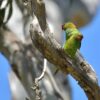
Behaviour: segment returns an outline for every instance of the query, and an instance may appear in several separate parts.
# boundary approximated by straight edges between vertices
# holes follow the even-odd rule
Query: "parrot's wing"
[[[66,34],[66,40],[67,40],[74,34],[70,33],[68,34]]]

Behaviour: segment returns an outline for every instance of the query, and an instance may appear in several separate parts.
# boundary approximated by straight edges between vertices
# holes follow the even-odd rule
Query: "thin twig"
[[[42,2],[38,3],[37,0],[34,0],[33,7],[34,5],[34,14],[35,14],[37,18],[39,23],[38,22],[38,26],[40,25],[41,29],[34,24],[33,22],[30,28],[31,37],[33,42],[33,43],[43,55],[47,60],[54,64],[59,66],[60,70],[62,70],[63,73],[67,73],[67,72],[73,76],[82,88],[86,94],[89,100],[99,100],[100,96],[100,89],[97,81],[97,77],[94,71],[91,67],[90,64],[89,64],[85,61],[83,57],[80,57],[79,53],[78,56],[79,54],[78,60],[69,58],[62,49],[62,48],[57,42],[54,38],[52,38],[51,34],[47,25],[46,21],[45,8],[44,10],[45,6],[45,4],[44,6],[43,0],[41,0]],[[82,58],[82,61],[79,59]],[[77,59],[77,54],[76,57]]]
[[[36,96],[35,100],[42,100],[41,91],[39,87],[39,81],[42,80],[45,74],[47,65],[47,60],[44,58],[43,70],[40,76],[36,78],[35,79],[34,85],[35,86],[31,87],[35,92]]]
[[[47,61],[45,57],[44,59],[43,70],[40,76],[35,79],[35,81],[39,81],[42,80],[43,76],[44,77],[46,70],[47,65]]]

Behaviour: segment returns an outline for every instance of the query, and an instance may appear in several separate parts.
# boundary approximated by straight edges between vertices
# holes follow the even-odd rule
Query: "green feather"
[[[64,50],[71,58],[75,58],[74,57],[77,51],[77,49],[80,49],[81,45],[81,41],[83,37],[83,36],[78,30],[76,27],[72,27],[71,29],[71,25],[70,27],[68,26],[68,28],[67,25],[68,25],[70,24],[67,24],[66,23],[66,27],[64,28],[66,35],[66,41],[64,45]]]
[[[80,32],[75,28],[69,28],[65,30],[66,36],[66,41],[71,35],[76,34]]]

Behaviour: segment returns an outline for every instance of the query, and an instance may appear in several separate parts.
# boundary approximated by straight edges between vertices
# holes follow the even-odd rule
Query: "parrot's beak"
[[[78,35],[76,38],[76,39],[81,41],[83,39],[83,35]]]

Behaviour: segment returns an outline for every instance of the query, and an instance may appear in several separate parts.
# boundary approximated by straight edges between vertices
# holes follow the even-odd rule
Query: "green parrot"
[[[81,44],[81,42],[83,38],[83,36],[78,30],[75,25],[71,22],[67,22],[69,23],[64,23],[66,24],[62,25],[62,30],[64,30],[66,34],[66,42],[64,43],[64,47],[63,47],[65,52],[72,58],[74,58],[76,53],[79,48],[80,50]]]

